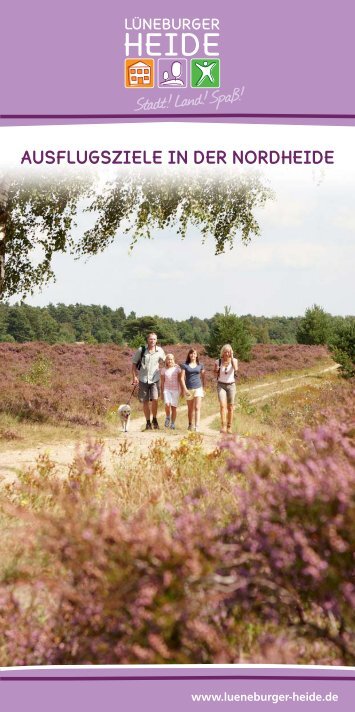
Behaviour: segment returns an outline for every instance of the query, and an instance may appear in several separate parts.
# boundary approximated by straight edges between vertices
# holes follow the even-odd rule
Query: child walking
[[[170,352],[166,357],[165,366],[161,371],[161,391],[165,406],[166,419],[165,420],[165,427],[174,430],[179,397],[181,368],[175,363],[174,355]]]

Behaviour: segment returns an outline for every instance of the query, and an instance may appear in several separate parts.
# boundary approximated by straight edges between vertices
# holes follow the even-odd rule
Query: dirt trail
[[[252,395],[254,391],[262,389],[266,392],[262,395],[249,399],[250,404],[254,404],[271,398],[277,395],[286,393],[298,389],[307,383],[308,379],[312,379],[316,376],[325,374],[334,371],[338,369],[338,365],[333,365],[324,369],[311,370],[306,374],[279,379],[275,381],[270,381],[250,386],[243,386],[238,388],[238,395]],[[211,428],[212,424],[218,416],[219,411],[205,418],[201,422],[201,431],[204,435],[214,436],[219,435],[216,430]],[[289,388],[282,385],[291,382],[298,382]],[[273,387],[277,385],[277,390]]]
[[[161,437],[166,437],[171,445],[178,444],[182,437],[186,437],[186,406],[181,406],[178,412],[178,429],[174,431],[168,430],[163,427],[158,431],[145,432],[143,429],[145,424],[145,418],[138,418],[131,421],[129,433],[118,432],[118,437],[104,438],[103,464],[108,471],[112,469],[121,445],[125,439],[129,445],[131,456],[135,459],[140,455],[146,453],[151,443]],[[44,453],[57,465],[58,471],[64,474],[68,472],[68,467],[72,462],[77,452],[77,444],[74,440],[48,445],[39,445],[35,447],[17,451],[7,450],[0,452],[0,478],[7,480],[13,479],[19,471],[34,466],[38,457]],[[311,369],[307,373],[249,386],[239,386],[238,394],[253,395],[255,391],[262,391],[262,394],[250,399],[250,403],[256,403],[286,392],[292,391],[306,384],[308,379],[313,379],[317,375],[321,375],[336,370],[336,365],[321,370]],[[201,420],[200,432],[203,437],[203,443],[207,450],[213,449],[220,438],[219,432],[210,426],[220,413],[217,411]],[[160,423],[164,422],[163,414],[160,410]],[[286,386],[289,382],[294,382],[294,385]]]

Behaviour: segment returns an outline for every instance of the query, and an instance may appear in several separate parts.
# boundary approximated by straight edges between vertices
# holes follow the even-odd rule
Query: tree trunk
[[[5,218],[5,214],[3,217],[3,213],[0,213],[0,299],[1,299],[4,291],[5,273]]]
[[[5,286],[5,267],[6,245],[6,225],[7,207],[8,197],[9,181],[4,175],[0,175],[0,299],[2,298]]]

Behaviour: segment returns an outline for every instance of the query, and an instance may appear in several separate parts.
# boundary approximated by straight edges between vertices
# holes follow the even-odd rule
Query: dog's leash
[[[128,406],[129,405],[131,400],[133,396],[133,394],[136,388],[137,384],[134,384],[133,389],[129,398],[127,402]]]

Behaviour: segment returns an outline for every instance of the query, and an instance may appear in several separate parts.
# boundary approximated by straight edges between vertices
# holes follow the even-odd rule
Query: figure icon
[[[214,84],[215,80],[212,74],[212,69],[216,66],[216,62],[212,62],[210,63],[207,61],[203,61],[202,65],[197,62],[196,61],[195,65],[201,72],[201,76],[199,80],[196,85],[196,86],[200,86],[205,79],[206,79],[212,84]]]
[[[190,86],[193,88],[220,88],[220,59],[207,59],[203,57],[191,59],[190,66]]]
[[[185,82],[180,78],[182,74],[182,65],[180,61],[173,61],[170,68],[171,78],[168,71],[166,69],[163,73],[163,81],[160,81],[159,86],[185,86]]]

